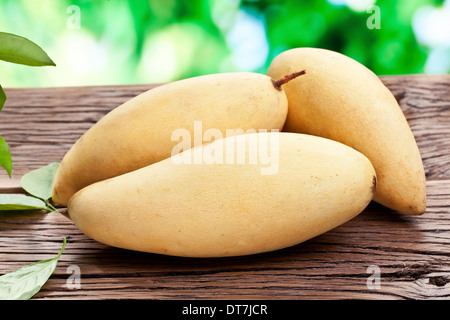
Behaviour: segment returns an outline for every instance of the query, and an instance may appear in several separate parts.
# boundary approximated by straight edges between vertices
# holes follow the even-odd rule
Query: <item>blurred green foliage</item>
[[[440,7],[444,3],[440,0],[433,0],[363,1],[368,6],[373,3],[380,8],[380,29],[369,29],[366,25],[371,13],[365,10],[354,10],[351,0],[313,0],[309,1],[289,0],[54,0],[0,0],[0,30],[17,34],[28,38],[39,44],[54,60],[58,67],[46,71],[12,70],[6,65],[0,64],[0,81],[6,86],[42,86],[126,84],[170,81],[210,73],[240,71],[265,72],[274,56],[286,49],[305,46],[325,48],[341,52],[359,61],[380,75],[424,73],[430,48],[417,42],[413,29],[413,18],[418,9],[425,6]]]

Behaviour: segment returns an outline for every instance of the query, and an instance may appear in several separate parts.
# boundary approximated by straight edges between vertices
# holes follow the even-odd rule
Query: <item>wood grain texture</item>
[[[293,299],[450,299],[450,157],[450,75],[382,77],[401,105],[416,138],[424,161],[427,179],[427,212],[420,216],[409,216],[391,211],[373,202],[357,217],[337,228],[299,245],[281,250],[252,256],[212,259],[191,259],[136,252],[114,248],[96,242],[81,234],[67,216],[63,208],[60,213],[0,213],[0,274],[10,272],[23,265],[52,257],[60,250],[63,236],[68,238],[68,243],[54,274],[34,299]],[[0,116],[0,133],[10,145],[13,158],[13,180],[0,176],[0,192],[22,192],[18,183],[24,173],[61,159],[78,137],[110,110],[154,85],[27,89],[5,89],[8,100]],[[370,265],[377,266],[381,272],[380,289],[370,288]],[[70,289],[71,266],[80,268],[81,280],[79,289]]]

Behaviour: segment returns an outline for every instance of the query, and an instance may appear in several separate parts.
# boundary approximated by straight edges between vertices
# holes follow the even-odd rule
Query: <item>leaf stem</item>
[[[49,201],[45,201],[47,207],[53,210],[53,212],[59,212],[52,204],[51,205]]]
[[[59,258],[63,252],[66,246],[66,237],[63,237],[63,244],[61,249],[56,258],[56,259],[60,259]]]

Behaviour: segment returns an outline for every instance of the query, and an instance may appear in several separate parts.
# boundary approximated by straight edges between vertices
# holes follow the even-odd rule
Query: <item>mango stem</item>
[[[285,76],[284,78],[277,80],[272,79],[272,82],[274,86],[277,90],[281,90],[281,86],[294,79],[298,77],[299,76],[306,74],[306,70],[301,70],[303,71],[295,72],[293,73]]]

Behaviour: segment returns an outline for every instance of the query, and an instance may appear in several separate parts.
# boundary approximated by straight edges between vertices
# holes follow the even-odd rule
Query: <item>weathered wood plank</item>
[[[424,161],[427,179],[450,179],[450,75],[437,75],[433,76],[421,75],[405,76],[383,77],[381,79],[392,92],[397,99],[408,121],[415,136]]]
[[[7,141],[10,147],[13,160],[13,178],[17,179],[30,170],[36,169],[52,162],[59,162],[70,147],[83,133],[109,111],[138,94],[156,86],[157,85],[133,85],[135,86],[87,87],[78,87],[16,89],[5,89],[7,99],[0,120],[0,128],[2,137]]]
[[[253,256],[213,259],[191,259],[136,252],[114,248],[98,243],[81,234],[62,209],[62,213],[30,213],[0,214],[0,274],[12,271],[23,265],[52,257],[59,251],[63,237],[68,237],[68,244],[52,277],[37,295],[35,299],[234,299],[338,299],[351,298],[374,299],[448,299],[450,295],[450,126],[450,76],[399,76],[381,78],[397,98],[413,130],[423,157],[427,176],[428,207],[426,213],[420,216],[409,216],[393,212],[373,202],[358,217],[331,231],[294,247]],[[112,108],[154,86],[140,85],[135,86],[26,89],[6,89],[8,100],[0,117],[0,133],[10,144],[14,160],[13,181],[0,177],[0,192],[21,192],[18,179],[25,173],[54,161],[59,161],[77,138]],[[67,284],[70,273],[69,266],[79,266],[81,274],[81,289],[70,289]],[[367,268],[372,265],[378,266],[381,273],[379,290],[366,285],[370,275]]]
[[[381,298],[385,299],[444,298],[450,296],[450,254],[448,250],[450,243],[450,204],[444,190],[450,190],[450,181],[433,181],[428,183],[430,211],[419,217],[396,214],[373,202],[360,216],[333,230],[297,246],[273,252],[251,256],[213,259],[197,259],[174,257],[123,250],[98,243],[81,234],[63,213],[41,213],[0,216],[0,249],[1,255],[0,274],[12,271],[22,265],[54,256],[61,246],[63,236],[68,237],[68,244],[55,273],[36,298],[122,298],[175,298],[276,299]],[[70,275],[68,266],[79,266],[81,273],[81,289],[71,291],[66,284]],[[367,288],[368,273],[367,268],[372,265],[379,266],[381,273],[380,289]]]

